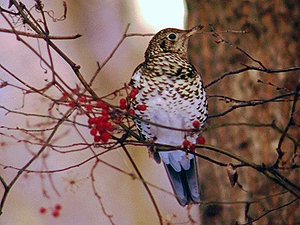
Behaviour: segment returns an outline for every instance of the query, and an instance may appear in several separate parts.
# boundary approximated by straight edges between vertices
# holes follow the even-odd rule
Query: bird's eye
[[[175,35],[177,34],[172,33],[168,35],[168,39],[171,40],[175,40],[177,36]]]

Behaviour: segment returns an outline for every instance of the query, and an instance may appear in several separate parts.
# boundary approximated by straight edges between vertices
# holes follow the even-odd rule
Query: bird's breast
[[[203,90],[200,76],[193,78],[189,78],[185,80],[163,75],[165,76],[154,77],[146,76],[138,72],[133,76],[135,86],[134,87],[139,89],[139,92],[136,98],[133,102],[134,107],[139,104],[143,104],[147,106],[145,111],[140,111],[136,110],[136,114],[143,119],[151,121],[152,124],[142,123],[143,130],[159,139],[156,142],[167,144],[181,144],[186,134],[186,132],[175,130],[178,129],[189,129],[193,128],[192,123],[200,117],[205,117],[205,111],[199,111],[199,107],[204,108],[206,107],[206,103],[205,94]],[[160,127],[159,125],[167,126],[168,128]]]

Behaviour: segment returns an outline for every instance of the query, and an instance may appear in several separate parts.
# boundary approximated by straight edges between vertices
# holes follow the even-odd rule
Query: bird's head
[[[174,53],[178,54],[183,57],[187,57],[187,50],[188,38],[198,31],[202,29],[204,27],[202,26],[197,26],[189,30],[183,30],[172,28],[167,28],[160,31],[153,37],[149,43],[149,45],[145,53],[145,58],[155,57],[155,55],[159,55],[161,53]]]

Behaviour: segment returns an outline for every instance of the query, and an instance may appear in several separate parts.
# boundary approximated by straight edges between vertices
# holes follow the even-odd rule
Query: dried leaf
[[[238,175],[235,167],[230,163],[228,164],[227,165],[227,173],[232,187],[235,187],[233,186],[237,183],[238,179]]]

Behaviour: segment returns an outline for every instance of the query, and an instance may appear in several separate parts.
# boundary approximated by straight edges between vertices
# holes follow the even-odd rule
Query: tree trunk
[[[187,27],[192,27],[200,24],[205,26],[204,31],[211,31],[210,23],[214,30],[227,41],[242,49],[269,69],[280,69],[299,65],[300,59],[299,27],[300,21],[299,13],[300,9],[300,1],[209,1],[187,0]],[[220,147],[243,157],[257,164],[274,165],[278,158],[277,147],[280,146],[285,155],[279,160],[279,167],[278,171],[292,181],[299,185],[299,169],[291,170],[291,160],[297,160],[296,153],[300,151],[293,142],[285,138],[281,146],[279,142],[282,134],[270,125],[277,125],[281,130],[285,129],[290,119],[293,101],[284,101],[278,102],[274,101],[253,107],[244,107],[238,108],[223,116],[211,117],[208,121],[208,128],[203,134],[207,144]],[[285,190],[253,169],[245,167],[237,168],[241,189],[236,184],[232,189],[225,168],[201,159],[199,161],[201,174],[203,203],[201,209],[203,224],[233,224],[237,221],[242,223],[258,217],[268,210],[278,207],[292,200],[296,197],[289,193],[276,196],[271,196]],[[211,116],[221,113],[235,105],[240,104],[237,100],[266,100],[282,94],[294,91],[299,83],[299,71],[284,73],[266,73],[253,70],[229,76],[206,88],[209,98],[209,115]],[[244,65],[262,67],[262,66],[249,58],[242,52],[210,34],[199,34],[191,38],[190,45],[190,60],[202,75],[205,85],[209,83],[226,72],[244,68]],[[300,221],[299,201],[296,202],[266,215],[259,220],[258,224],[295,224]],[[238,163],[230,158],[204,150],[198,150],[199,153],[224,163]],[[300,138],[299,126],[291,126],[287,133],[299,142]],[[299,124],[299,102],[294,117],[295,122]],[[220,33],[220,31],[231,30],[247,31],[247,33],[231,32]],[[236,100],[226,99],[215,95],[231,97]],[[237,125],[230,125],[226,123],[245,123]],[[219,202],[229,202],[234,204],[223,204]],[[293,99],[292,95],[287,99]],[[222,124],[220,128],[215,127]],[[255,202],[250,201],[261,199]]]

